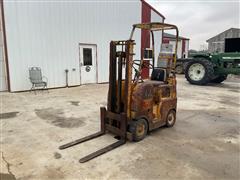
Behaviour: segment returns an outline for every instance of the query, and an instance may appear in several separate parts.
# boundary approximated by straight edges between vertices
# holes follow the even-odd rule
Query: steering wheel
[[[146,68],[153,69],[153,65],[149,63],[150,64],[146,64],[144,61],[141,68]],[[135,65],[137,65],[139,68],[141,64],[141,60],[133,60],[133,68],[136,69],[134,66]],[[149,65],[151,66],[148,66]]]
[[[133,60],[133,65],[132,66],[135,72],[135,73],[134,77],[133,82],[140,76],[141,78],[140,70],[139,72],[140,67],[141,65],[141,69],[144,68],[146,68],[153,69],[153,65],[149,63],[147,64],[143,62],[142,65],[141,64],[141,60]],[[143,82],[142,78],[139,80],[142,82]],[[133,66],[135,65],[139,67],[137,67]]]

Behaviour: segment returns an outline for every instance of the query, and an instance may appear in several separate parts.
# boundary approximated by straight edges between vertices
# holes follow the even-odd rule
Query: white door
[[[80,45],[80,78],[81,84],[97,83],[97,78],[96,53],[96,45]]]

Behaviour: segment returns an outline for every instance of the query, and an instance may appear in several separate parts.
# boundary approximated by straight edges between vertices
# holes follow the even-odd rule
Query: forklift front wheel
[[[166,125],[167,127],[171,127],[174,126],[176,119],[176,114],[175,110],[170,110],[167,116],[166,121]]]
[[[132,132],[132,137],[133,141],[137,142],[140,141],[145,138],[146,134],[147,136],[148,126],[147,121],[144,119],[137,119],[139,120],[132,121],[129,125],[129,130],[131,134]]]

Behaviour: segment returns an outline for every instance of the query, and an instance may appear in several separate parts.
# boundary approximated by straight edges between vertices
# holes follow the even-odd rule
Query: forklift
[[[176,79],[175,70],[177,50],[177,43],[172,53],[159,53],[158,59],[158,63],[155,63],[154,34],[157,31],[161,33],[166,30],[176,30],[176,43],[178,40],[178,28],[174,25],[156,22],[135,24],[134,23],[129,40],[119,41],[110,41],[109,84],[107,108],[103,107],[100,107],[100,111],[101,127],[99,132],[60,146],[59,149],[64,149],[93,139],[103,135],[109,132],[113,134],[118,140],[118,141],[103,148],[84,157],[79,160],[80,164],[86,162],[126,143],[127,140],[138,142],[146,137],[147,133],[162,126],[171,127],[175,124],[176,118],[177,99],[176,88]],[[133,36],[136,29],[147,31],[151,36],[151,46],[152,62],[146,63],[142,55],[141,60],[134,60],[134,51],[135,41],[133,40]],[[141,77],[142,71],[145,67],[152,71],[150,78],[146,79]],[[145,50],[141,49],[143,55]]]

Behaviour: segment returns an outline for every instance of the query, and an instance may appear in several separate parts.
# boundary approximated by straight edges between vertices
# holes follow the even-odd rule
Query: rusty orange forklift
[[[101,136],[108,132],[113,134],[118,137],[118,141],[86,156],[80,159],[79,162],[83,163],[92,159],[126,143],[127,140],[134,141],[139,141],[143,139],[149,131],[164,126],[170,127],[173,126],[176,120],[176,110],[177,102],[175,69],[177,49],[177,42],[174,51],[171,55],[163,54],[158,57],[158,61],[159,67],[155,67],[154,48],[154,31],[172,30],[176,30],[176,40],[178,40],[178,28],[174,25],[155,22],[150,23],[134,24],[129,40],[123,41],[110,41],[109,84],[107,109],[104,107],[100,107],[101,127],[99,132],[63,145],[58,148],[60,149],[64,149]],[[135,42],[132,38],[136,29],[145,30],[151,34],[152,54],[152,63],[144,63],[143,58],[140,60],[134,60],[134,48]],[[152,72],[151,78],[144,80],[141,77],[142,68],[150,68]],[[122,77],[124,73],[126,77]],[[133,72],[135,73],[133,77]]]

